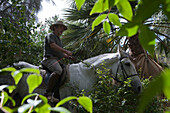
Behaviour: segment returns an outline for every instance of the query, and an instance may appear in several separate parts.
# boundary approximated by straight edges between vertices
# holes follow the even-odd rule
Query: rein
[[[119,64],[116,71],[116,76],[112,76],[114,75],[110,76],[115,80],[120,83],[122,83],[128,79],[129,78],[134,76],[138,76],[138,74],[136,74],[128,75],[126,71],[123,66],[122,62],[122,58],[123,59],[128,57],[121,57],[119,60]],[[123,81],[122,81],[117,78],[119,67],[121,67],[121,69],[123,76]]]

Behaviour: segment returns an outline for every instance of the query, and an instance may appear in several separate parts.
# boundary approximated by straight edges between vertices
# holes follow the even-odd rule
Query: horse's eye
[[[125,64],[126,66],[130,66],[130,62],[126,62]]]

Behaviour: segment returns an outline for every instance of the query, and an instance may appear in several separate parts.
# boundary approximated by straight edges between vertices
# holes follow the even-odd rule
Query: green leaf
[[[15,81],[15,84],[18,84],[19,80],[21,79],[23,74],[19,71],[17,70],[18,71],[13,71],[11,74]]]
[[[85,1],[86,0],[75,0],[76,4],[78,10],[80,10]]]
[[[10,86],[8,86],[9,93],[12,93],[15,88],[16,90],[16,86],[12,85]]]
[[[27,99],[33,96],[37,96],[39,94],[36,93],[32,93],[34,94],[30,94],[26,96],[22,99],[21,105],[23,105],[26,99]]]
[[[156,34],[155,36],[154,32],[150,31],[150,30],[147,26],[141,25],[140,28],[139,40],[144,49],[146,50],[153,56],[155,44],[156,42],[155,43]]]
[[[70,111],[63,107],[57,107],[53,108],[49,108],[49,110],[50,110],[62,113],[72,113]]]
[[[149,103],[152,99],[154,97],[158,94],[162,92],[163,86],[163,81],[162,76],[158,76],[158,77],[152,80],[148,85],[148,86],[143,92],[141,96],[140,102],[138,110],[138,113],[144,113],[145,108]]]
[[[136,12],[136,15],[133,20],[139,22],[143,22],[149,18],[157,11],[158,11],[159,7],[159,6],[164,0],[142,0],[142,3],[140,4],[139,5]]]
[[[6,94],[8,93],[4,91],[2,92],[1,93],[1,97],[0,97],[2,100],[2,93],[4,96],[2,106],[4,106],[8,100],[9,98],[8,94]]]
[[[117,3],[120,1],[118,0],[109,0],[109,8],[114,6],[118,4]]]
[[[59,102],[57,103],[56,107],[60,107],[58,106],[62,105],[67,102],[74,99],[77,99],[77,97],[73,96],[69,96],[71,97],[67,97],[63,99]]]
[[[13,113],[13,110],[11,108],[4,106],[3,109],[4,109],[10,113]]]
[[[115,14],[111,13],[110,12],[108,16],[110,21],[111,22],[115,25],[119,26],[120,28],[122,26],[119,20],[119,17]]]
[[[4,90],[3,89],[8,87],[10,85],[1,85],[0,87],[0,91]]]
[[[126,36],[130,37],[136,34],[138,31],[139,26],[132,23],[126,23],[128,24],[124,24],[117,33],[117,35],[122,36]]]
[[[130,37],[136,34],[138,31],[139,26],[137,25],[134,26],[129,28],[126,28],[126,29],[128,33],[128,35],[126,36]]]
[[[48,103],[48,101],[46,97],[42,95],[39,95],[39,96],[44,103]]]
[[[24,68],[19,71],[21,72],[34,73],[39,74],[40,74],[40,73],[39,69],[31,68]]]
[[[16,69],[12,67],[7,67],[9,68],[5,68],[1,69],[0,73],[2,71],[11,71],[9,72],[14,71],[16,71]]]
[[[12,103],[14,107],[16,104],[15,100],[11,97],[9,95],[8,98]]]
[[[164,4],[163,5],[163,10],[166,15],[167,15],[168,19],[170,19],[170,0],[165,0]]]
[[[91,99],[87,97],[83,96],[84,97],[79,97],[78,100],[79,104],[81,104],[88,112],[92,113],[92,105],[93,107]]]
[[[33,105],[31,104],[25,104],[21,106],[18,108],[18,113],[24,113]]]
[[[39,75],[32,74],[27,77],[27,82],[29,89],[29,93],[32,93],[34,89],[38,87],[42,82],[42,77]]]
[[[110,1],[106,0],[98,0],[93,7],[90,13],[91,16],[93,13],[101,13],[109,9],[109,5],[108,2]]]
[[[169,83],[170,79],[170,69],[165,69],[167,70],[163,70],[165,71],[161,73],[163,74],[161,74],[163,78],[163,85],[164,83],[163,91],[166,97],[170,100],[170,81]]]
[[[99,16],[93,21],[92,26],[92,31],[93,31],[95,26],[99,25],[107,16],[107,14],[103,14]]]
[[[45,104],[41,105],[43,106],[37,107],[36,106],[35,111],[38,113],[50,113],[51,112],[49,108],[52,107],[47,103]]]
[[[130,21],[132,20],[133,15],[132,8],[129,2],[127,1],[129,0],[121,0],[117,3],[117,7],[119,11],[123,16],[125,18]]]
[[[41,103],[42,101],[43,100],[38,100],[28,99],[27,102],[35,107]]]
[[[109,23],[106,21],[103,23],[103,28],[106,34],[107,33],[109,36],[110,30],[111,28]]]

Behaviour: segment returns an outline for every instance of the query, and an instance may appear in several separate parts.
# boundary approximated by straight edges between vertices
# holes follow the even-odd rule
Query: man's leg
[[[60,75],[59,75],[54,72],[50,75],[50,79],[49,79],[47,87],[46,92],[50,94],[51,93],[53,93],[55,89],[54,89],[56,86],[59,80]]]
[[[54,107],[55,105],[59,100],[59,97],[58,99],[59,95],[57,98],[54,94],[55,94],[55,89],[57,84],[58,85],[60,75],[59,75],[54,72],[50,75],[50,79],[49,79],[46,91],[46,94],[45,95],[51,104],[52,106],[54,103]]]

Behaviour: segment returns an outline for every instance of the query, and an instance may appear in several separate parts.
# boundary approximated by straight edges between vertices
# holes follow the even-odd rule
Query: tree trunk
[[[162,67],[156,62],[155,62],[151,56],[147,54],[147,53],[143,48],[140,43],[138,37],[138,32],[137,34],[131,37],[129,37],[128,44],[129,49],[129,53],[131,60],[135,65],[137,72],[138,70],[139,75],[141,75],[141,78],[149,78],[150,76],[154,76],[159,74],[162,70]]]

